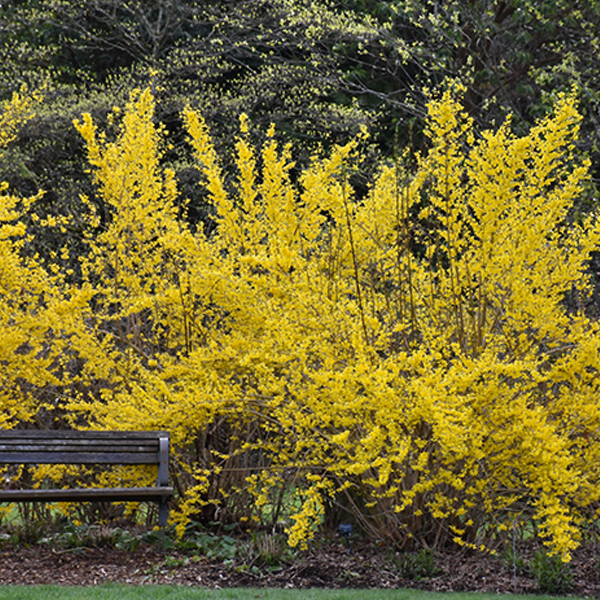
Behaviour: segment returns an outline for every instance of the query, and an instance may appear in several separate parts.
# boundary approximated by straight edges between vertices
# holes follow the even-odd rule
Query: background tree
[[[297,142],[297,164],[305,164],[316,147],[347,139],[367,122],[374,130],[372,155],[393,155],[396,142],[421,147],[426,100],[425,87],[433,88],[447,77],[459,79],[468,87],[465,101],[479,128],[501,122],[508,109],[513,113],[513,125],[523,132],[552,105],[556,93],[577,85],[586,119],[579,146],[596,160],[599,5],[594,1],[533,2],[529,0],[456,0],[442,4],[431,0],[330,2],[325,0],[216,2],[86,0],[76,4],[60,0],[19,0],[0,7],[4,43],[0,49],[0,78],[8,94],[20,81],[36,82],[49,78],[52,82],[46,106],[5,159],[6,178],[24,194],[46,189],[44,209],[80,212],[74,209],[80,190],[92,197],[88,182],[81,179],[82,159],[70,123],[80,112],[92,112],[97,118],[108,113],[114,104],[123,105],[130,90],[145,83],[152,72],[158,103],[157,115],[173,135],[173,149],[163,157],[175,168],[183,193],[191,199],[189,218],[205,220],[210,209],[197,194],[197,178],[183,139],[179,112],[188,102],[199,109],[208,121],[219,151],[235,142],[237,116],[244,111],[257,126],[254,136],[275,121],[279,137]]]
[[[91,193],[79,176],[83,166],[70,123],[80,112],[107,114],[114,104],[124,104],[128,93],[152,74],[155,92],[160,100],[157,115],[173,134],[174,149],[164,158],[175,167],[185,194],[196,181],[183,140],[179,112],[188,102],[201,109],[222,144],[233,143],[238,115],[244,110],[258,124],[277,123],[281,135],[305,141],[304,159],[319,145],[349,136],[369,118],[351,106],[340,106],[333,98],[339,78],[334,44],[365,29],[351,14],[342,14],[321,2],[223,2],[217,3],[168,1],[122,3],[111,0],[96,0],[77,5],[57,0],[29,0],[0,9],[5,34],[0,60],[0,79],[8,90],[17,82],[50,78],[46,109],[23,135],[5,168],[8,179],[20,189],[43,187],[46,191],[46,208],[79,212],[71,207],[77,203],[75,189]],[[193,197],[190,214],[193,219],[206,214],[202,199]]]
[[[586,120],[582,133],[581,145],[597,159],[599,43],[600,7],[596,1],[573,2],[568,0],[543,2],[524,0],[454,0],[442,3],[432,0],[377,1],[371,0],[351,0],[343,3],[344,7],[360,14],[370,14],[376,24],[377,34],[362,43],[360,48],[343,48],[348,54],[346,84],[341,86],[349,97],[357,97],[362,107],[376,104],[382,113],[380,130],[390,139],[394,123],[401,123],[401,132],[406,133],[406,117],[422,120],[425,103],[424,88],[433,88],[447,78],[457,79],[467,86],[466,106],[478,125],[484,127],[500,123],[508,112],[512,113],[515,125],[525,132],[537,117],[546,115],[557,93],[568,91],[575,85],[582,99]]]

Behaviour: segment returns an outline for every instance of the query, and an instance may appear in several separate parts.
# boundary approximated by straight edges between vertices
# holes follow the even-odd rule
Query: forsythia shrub
[[[262,422],[262,449],[271,451],[269,469],[292,473],[306,500],[290,529],[291,541],[303,543],[310,530],[308,518],[321,510],[314,493],[347,492],[361,524],[401,545],[413,536],[435,543],[448,539],[479,546],[494,527],[502,528],[517,514],[533,514],[547,542],[566,558],[576,543],[580,512],[598,501],[597,480],[593,474],[599,413],[596,398],[598,329],[581,310],[568,311],[564,301],[566,292],[586,293],[585,263],[599,241],[595,217],[582,225],[567,225],[567,213],[587,181],[587,163],[575,160],[574,145],[580,119],[572,98],[559,97],[554,113],[521,139],[510,133],[510,122],[475,139],[471,121],[449,91],[429,104],[430,153],[417,159],[415,171],[403,174],[398,166],[383,169],[363,202],[354,198],[348,175],[357,152],[358,140],[337,148],[328,159],[316,160],[295,187],[290,180],[290,151],[269,140],[258,158],[246,142],[244,121],[237,149],[239,174],[236,193],[228,194],[200,116],[187,110],[186,122],[217,213],[218,233],[205,241],[213,252],[200,262],[210,273],[197,272],[199,289],[209,290],[211,312],[220,307],[221,318],[191,355],[183,379],[196,384],[199,371],[215,374],[210,386],[197,389],[198,397],[227,398],[241,420]]]
[[[510,122],[478,136],[459,102],[460,91],[448,91],[428,103],[430,150],[414,159],[382,167],[365,198],[357,199],[351,184],[353,165],[358,163],[363,135],[312,161],[311,167],[294,179],[290,146],[280,147],[272,128],[261,150],[251,147],[247,119],[242,117],[235,152],[236,173],[232,180],[223,173],[201,115],[188,107],[182,114],[214,214],[214,228],[191,232],[172,172],[161,165],[167,147],[163,130],[154,123],[154,99],[149,90],[134,93],[123,114],[114,111],[115,140],[98,131],[88,114],[76,125],[85,141],[99,195],[90,200],[88,254],[82,258],[82,282],[69,289],[70,354],[78,363],[68,372],[72,400],[63,405],[75,424],[104,428],[169,429],[173,440],[173,476],[180,495],[174,517],[181,531],[191,518],[218,518],[250,522],[287,516],[290,544],[304,546],[333,503],[343,501],[363,528],[400,546],[421,540],[431,545],[454,541],[480,548],[518,519],[534,519],[545,542],[566,560],[578,542],[581,528],[599,506],[600,412],[598,405],[599,324],[582,310],[590,290],[585,268],[600,236],[595,214],[582,223],[570,223],[569,211],[588,183],[588,165],[574,150],[580,120],[573,97],[559,96],[553,113],[521,138],[511,132]]]

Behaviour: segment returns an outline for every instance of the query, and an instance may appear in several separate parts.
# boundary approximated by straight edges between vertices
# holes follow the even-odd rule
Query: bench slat
[[[153,440],[145,439],[138,439],[130,440],[120,439],[110,440],[103,438],[88,438],[84,439],[76,438],[62,438],[54,440],[49,438],[30,438],[26,437],[6,439],[0,432],[0,445],[10,446],[26,444],[35,445],[76,446],[84,447],[94,445],[108,446],[117,445],[126,447],[149,446],[156,446],[158,443],[158,438]]]
[[[0,458],[3,453],[32,452],[63,452],[122,453],[158,453],[159,447],[158,443],[132,446],[133,445],[112,444],[108,445],[104,444],[53,444],[45,442],[38,444],[27,442],[15,444],[6,444],[0,441]]]
[[[29,439],[43,439],[45,438],[53,440],[68,439],[88,439],[93,438],[101,440],[155,440],[160,437],[164,436],[169,437],[168,432],[160,431],[107,431],[85,430],[32,430],[11,429],[7,430],[0,430],[0,439],[7,440],[12,438]]]
[[[89,488],[56,489],[52,490],[45,489],[23,490],[0,490],[0,502],[22,502],[26,501],[45,502],[110,501],[140,501],[168,499],[173,495],[173,488],[168,486],[160,487],[122,488],[99,489]]]
[[[135,465],[141,465],[158,464],[157,456],[157,452],[131,453],[122,452],[110,453],[80,452],[63,452],[59,451],[47,452],[37,452],[4,452],[0,454],[0,463],[11,464],[108,464]]]

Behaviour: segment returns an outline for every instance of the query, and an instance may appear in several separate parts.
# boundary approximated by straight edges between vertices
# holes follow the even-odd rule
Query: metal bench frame
[[[58,464],[103,465],[158,465],[158,474],[156,487],[43,489],[0,489],[0,502],[28,502],[153,501],[159,504],[159,527],[166,527],[168,518],[168,501],[173,495],[173,488],[168,485],[169,445],[169,433],[161,431],[98,431],[0,430],[0,464]]]

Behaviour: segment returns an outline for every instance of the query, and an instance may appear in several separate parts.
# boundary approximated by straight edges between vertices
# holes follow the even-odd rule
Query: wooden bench
[[[84,488],[58,489],[0,489],[0,502],[31,502],[146,501],[158,502],[159,508],[159,526],[166,527],[168,517],[168,500],[173,496],[173,488],[168,485],[169,437],[168,432],[152,431],[98,431],[0,430],[0,464],[19,464],[112,465],[158,465],[157,486],[147,487]]]

